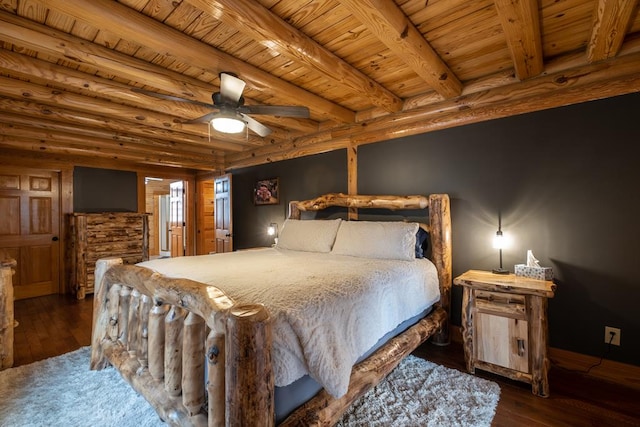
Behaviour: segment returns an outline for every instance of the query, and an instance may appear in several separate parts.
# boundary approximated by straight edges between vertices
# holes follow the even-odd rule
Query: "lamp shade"
[[[243,131],[246,125],[239,115],[235,114],[221,113],[221,114],[213,118],[210,123],[215,130],[220,132],[227,133],[239,133]]]

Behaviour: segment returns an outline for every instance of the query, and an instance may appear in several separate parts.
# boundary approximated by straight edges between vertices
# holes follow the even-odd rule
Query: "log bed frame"
[[[220,289],[186,279],[170,279],[145,268],[123,264],[120,258],[98,260],[96,271],[91,358],[91,369],[101,369],[111,364],[121,373],[122,377],[154,407],[162,420],[171,425],[226,426],[271,426],[275,425],[274,404],[274,379],[271,363],[271,325],[268,310],[262,305],[238,305]],[[387,196],[328,194],[312,200],[289,203],[289,219],[301,219],[301,211],[316,211],[333,206],[352,208],[405,209],[428,209],[431,257],[438,271],[441,300],[430,314],[404,332],[389,341],[369,357],[353,368],[348,392],[340,398],[333,398],[323,390],[289,416],[280,426],[309,425],[333,426],[356,399],[378,383],[398,365],[400,361],[429,337],[436,343],[444,345],[449,343],[449,314],[451,291],[451,228],[449,198],[447,194],[433,194],[429,196]]]

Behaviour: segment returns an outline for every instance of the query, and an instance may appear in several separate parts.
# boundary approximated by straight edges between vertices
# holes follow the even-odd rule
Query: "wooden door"
[[[214,187],[214,180],[203,180],[197,182],[197,209],[196,218],[197,228],[196,255],[208,254],[216,251],[215,242],[215,229],[214,210],[215,206]]]
[[[233,251],[232,207],[231,174],[226,174],[215,179],[214,188],[215,186],[215,232],[216,252],[219,253]]]
[[[185,194],[183,181],[170,183],[170,223],[171,245],[171,257],[185,256],[184,229],[186,225],[185,220],[185,206],[184,202],[185,198]]]
[[[52,294],[59,292],[59,258],[60,250],[59,229],[60,225],[59,198],[59,176],[58,172],[10,168],[0,168],[0,248],[4,250],[18,262],[13,280],[15,300]]]

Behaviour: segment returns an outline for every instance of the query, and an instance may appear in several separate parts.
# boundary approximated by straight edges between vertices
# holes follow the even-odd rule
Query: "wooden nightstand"
[[[547,357],[548,337],[547,298],[553,298],[556,286],[553,282],[522,277],[513,274],[501,275],[485,271],[471,270],[454,279],[454,284],[463,286],[462,315],[462,332],[466,364],[469,372],[474,373],[476,368],[532,384],[532,393],[545,398],[549,395],[548,370],[549,362]]]

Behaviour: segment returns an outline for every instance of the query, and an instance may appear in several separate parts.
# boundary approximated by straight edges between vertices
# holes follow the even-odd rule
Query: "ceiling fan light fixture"
[[[224,133],[230,133],[230,134],[242,132],[245,128],[246,124],[238,115],[232,114],[221,114],[212,119],[210,123],[215,130]]]

